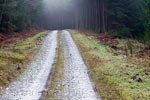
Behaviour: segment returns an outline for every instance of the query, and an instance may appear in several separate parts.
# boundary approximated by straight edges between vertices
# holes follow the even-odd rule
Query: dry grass
[[[150,74],[148,70],[149,62],[148,60],[146,64],[144,64],[148,66],[147,67],[145,66],[144,68],[143,64],[145,60],[141,61],[142,64],[136,64],[134,59],[132,58],[127,58],[120,55],[115,56],[112,52],[109,51],[109,47],[102,45],[94,38],[89,35],[80,34],[79,35],[77,31],[70,31],[83,56],[84,59],[88,65],[91,72],[93,78],[95,82],[101,96],[103,100],[150,100],[150,89],[149,84],[150,86],[150,80],[149,78]],[[138,82],[134,80],[133,81],[133,77],[142,79],[142,82]],[[139,60],[138,58],[137,62]]]
[[[118,95],[118,91],[115,86],[106,84],[108,80],[107,79],[102,71],[100,71],[102,72],[95,70],[101,66],[99,65],[103,66],[103,62],[99,56],[96,56],[92,54],[86,53],[90,50],[91,50],[90,48],[86,48],[82,43],[78,41],[78,43],[76,40],[76,42],[78,45],[82,54],[84,59],[88,65],[91,71],[91,75],[94,79],[95,83],[96,81],[96,86],[98,89],[103,100],[121,100],[119,98],[121,97],[119,96]],[[102,81],[104,82],[99,82]]]
[[[58,54],[56,60],[56,62],[54,66],[55,66],[54,71],[52,75],[52,77],[50,81],[50,85],[49,86],[48,91],[45,98],[43,99],[46,100],[59,100],[58,96],[59,94],[60,96],[59,91],[60,93],[63,88],[63,86],[62,82],[64,77],[63,78],[64,74],[63,72],[64,66],[64,51],[63,42],[61,40],[61,31],[59,31],[58,34],[58,52],[57,50]]]

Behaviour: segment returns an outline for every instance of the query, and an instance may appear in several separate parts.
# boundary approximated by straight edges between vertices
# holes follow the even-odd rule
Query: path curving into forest
[[[57,45],[57,31],[52,31],[54,32],[49,33],[45,40],[39,53],[35,58],[34,60],[29,66],[27,70],[17,81],[13,83],[5,90],[4,94],[0,100],[39,100],[40,97],[41,99],[42,93],[42,92],[45,88],[46,83],[49,78],[49,75],[53,66],[54,60],[55,60]]]

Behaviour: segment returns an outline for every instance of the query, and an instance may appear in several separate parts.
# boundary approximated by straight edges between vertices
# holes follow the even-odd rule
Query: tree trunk
[[[1,5],[3,5],[2,10],[0,17],[0,24],[1,24],[3,13],[4,10],[6,5],[6,0],[4,0],[4,4]]]
[[[103,30],[101,31],[105,32],[106,31],[105,28],[105,4],[103,0],[102,3],[102,22],[103,20],[102,24]]]

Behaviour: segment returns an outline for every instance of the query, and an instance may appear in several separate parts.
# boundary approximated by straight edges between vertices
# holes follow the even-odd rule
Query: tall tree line
[[[146,41],[150,44],[150,0],[147,0],[146,3],[146,10],[145,11],[146,17],[145,30],[145,35],[144,36],[146,37],[144,37]]]
[[[114,35],[121,37],[126,37],[141,38],[147,40],[145,41],[150,41],[150,0],[57,0],[48,0],[54,2],[49,2],[49,4],[47,4],[48,8],[43,5],[43,0],[1,0],[0,3],[0,31],[2,31],[7,32],[12,30],[16,31],[20,31],[24,29],[28,29],[34,27],[39,27],[49,29],[80,29],[93,30],[100,33],[107,32]]]
[[[59,28],[66,28],[85,29],[94,30],[98,32],[107,32],[112,33],[115,35],[126,37],[135,37],[133,38],[140,37],[144,37],[145,27],[148,27],[148,24],[146,25],[145,26],[146,20],[149,20],[148,11],[149,13],[149,5],[148,3],[150,0],[74,0],[70,1],[70,3],[71,6],[66,7],[69,9],[60,10],[56,11],[55,12],[51,14],[49,12],[44,16],[48,16],[45,18],[45,23],[49,23],[51,24],[46,24],[46,27],[52,28],[60,26]],[[57,22],[56,20],[57,18]]]
[[[12,31],[20,31],[24,29],[28,29],[32,27],[36,27],[37,24],[35,23],[38,23],[38,19],[40,15],[42,8],[41,10],[42,5],[42,1],[40,0],[1,0],[0,3],[0,31],[5,32],[3,33],[8,33]]]

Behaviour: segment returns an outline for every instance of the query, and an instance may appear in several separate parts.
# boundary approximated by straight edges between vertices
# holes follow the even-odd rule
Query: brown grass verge
[[[28,37],[25,37],[25,39],[18,37],[17,37],[17,41],[12,43],[6,44],[8,44],[7,47],[4,47],[0,49],[0,95],[2,90],[2,89],[8,87],[9,84],[17,79],[27,68],[29,63],[34,59],[35,55],[39,52],[42,42],[44,39],[44,38],[48,32],[47,30],[47,32],[39,33],[40,35],[33,33],[36,35],[32,35]],[[12,40],[16,38],[11,38]],[[15,45],[18,44],[19,46]],[[33,44],[35,46],[32,46]],[[32,45],[30,45],[31,43]],[[1,46],[3,46],[2,44]],[[32,39],[33,38],[35,39]]]

